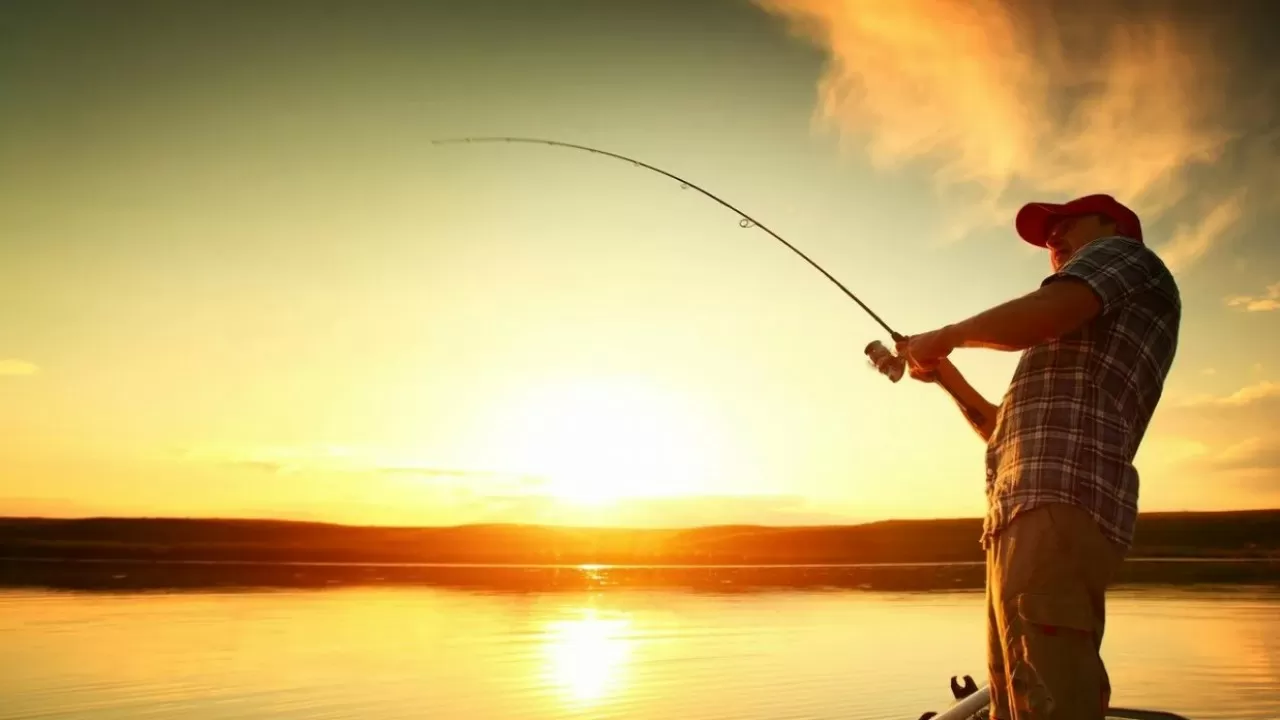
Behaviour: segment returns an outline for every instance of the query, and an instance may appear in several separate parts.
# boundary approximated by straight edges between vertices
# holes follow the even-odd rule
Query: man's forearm
[[[949,360],[943,359],[936,369],[936,380],[953,398],[973,428],[983,440],[988,440],[994,429],[998,407],[989,402],[975,389],[967,381],[955,366]]]
[[[984,348],[1011,351],[1022,350],[1058,337],[1077,328],[1098,312],[1098,300],[1091,290],[1079,282],[1056,282],[1021,297],[999,305],[946,328],[952,337],[955,347],[970,348]]]

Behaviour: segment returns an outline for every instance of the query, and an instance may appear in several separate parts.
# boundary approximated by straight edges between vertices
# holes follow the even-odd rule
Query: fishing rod
[[[682,189],[692,188],[740,216],[739,225],[744,228],[758,227],[804,260],[834,284],[861,308],[886,331],[896,343],[907,338],[894,330],[847,287],[800,250],[765,225],[725,200],[691,181],[658,167],[624,155],[583,145],[541,138],[501,136],[486,136],[437,139],[432,141],[433,145],[496,143],[525,143],[572,149],[609,157],[655,172],[678,182]],[[899,381],[905,369],[906,359],[893,354],[877,339],[868,344],[864,350],[874,367],[895,382]],[[982,424],[982,416],[961,402],[962,410],[976,423]],[[938,376],[934,376],[938,383],[955,398],[957,394]]]
[[[682,188],[693,188],[709,198],[738,214],[741,218],[739,223],[742,228],[758,227],[801,257],[834,284],[866,312],[897,341],[903,337],[886,324],[879,316],[843,284],[801,251],[762,223],[716,195],[692,182],[660,168],[629,157],[603,150],[559,141],[533,138],[503,137],[479,137],[435,140],[432,143],[438,145],[468,143],[492,143],[496,142],[540,144],[574,149],[615,158],[658,173],[681,183]]]

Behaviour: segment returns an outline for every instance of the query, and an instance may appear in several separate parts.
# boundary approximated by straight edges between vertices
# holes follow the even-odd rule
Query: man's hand
[[[918,381],[926,383],[936,383],[938,380],[938,374],[937,370],[931,371],[920,370],[913,365],[908,364],[907,368],[907,372],[910,377]]]
[[[951,361],[946,358],[935,359],[933,369],[922,369],[909,361],[908,370],[911,377],[922,382],[935,383],[942,387],[956,402],[975,431],[985,440],[989,439],[993,431],[998,408],[987,401],[970,385]],[[900,355],[914,343],[936,333],[929,333],[897,343]],[[939,342],[944,349],[948,342],[948,333],[943,332],[943,339]]]
[[[897,342],[896,347],[899,355],[905,357],[910,365],[912,377],[918,379],[934,375],[940,362],[956,348],[957,343],[952,330],[949,326],[940,329],[909,337]]]

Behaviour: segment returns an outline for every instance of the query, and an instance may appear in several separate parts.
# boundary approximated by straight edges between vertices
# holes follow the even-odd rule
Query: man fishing
[[[1100,651],[1105,621],[1105,592],[1133,541],[1139,482],[1133,459],[1157,405],[1177,348],[1181,311],[1179,288],[1162,260],[1145,245],[1139,217],[1109,195],[1094,194],[1062,204],[1030,203],[1019,210],[1014,224],[1022,240],[1048,250],[1052,272],[1035,291],[955,323],[898,342],[916,380],[945,383],[987,446],[985,459],[988,508],[981,540],[987,557],[988,654],[991,718],[1006,720],[1102,720],[1110,699],[1110,682]],[[985,348],[1023,353],[999,407],[987,401],[967,383],[947,357],[956,348]]]

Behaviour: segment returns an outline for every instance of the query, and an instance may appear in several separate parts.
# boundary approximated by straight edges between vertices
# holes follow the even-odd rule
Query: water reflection
[[[913,564],[764,566],[754,565],[694,566],[655,565],[617,566],[592,564],[554,565],[383,564],[238,562],[170,562],[159,559],[71,562],[34,560],[8,560],[0,564],[0,587],[106,591],[286,588],[380,587],[411,585],[473,591],[530,593],[575,592],[605,588],[666,589],[736,592],[854,589],[901,591],[983,589],[985,580],[983,563],[917,563]],[[1175,585],[1191,583],[1273,584],[1280,571],[1280,559],[1247,560],[1169,561],[1127,560],[1118,585]]]
[[[771,592],[697,592],[608,588],[580,592],[502,593],[413,588],[371,588],[318,591],[143,593],[0,592],[0,720],[162,718],[194,720],[329,720],[352,717],[447,720],[557,720],[613,717],[629,720],[769,720],[810,717],[874,720],[913,718],[948,705],[947,678],[968,672],[980,678],[984,660],[983,593]],[[1109,600],[1106,657],[1120,705],[1169,710],[1199,720],[1277,720],[1280,697],[1280,592],[1261,589],[1177,590],[1118,590]]]
[[[587,608],[580,611],[581,618],[548,622],[546,632],[546,653],[548,658],[551,683],[559,689],[565,700],[576,707],[591,707],[618,693],[625,684],[627,667],[635,643],[631,631],[631,620],[626,617],[601,617],[595,609]]]

